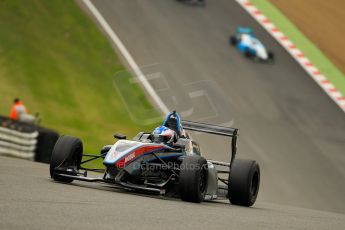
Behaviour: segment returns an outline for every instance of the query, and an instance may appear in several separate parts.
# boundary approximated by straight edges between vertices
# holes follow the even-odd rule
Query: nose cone
[[[257,55],[260,59],[267,60],[268,58],[268,54],[266,50],[263,46],[259,46],[261,47],[257,47]]]

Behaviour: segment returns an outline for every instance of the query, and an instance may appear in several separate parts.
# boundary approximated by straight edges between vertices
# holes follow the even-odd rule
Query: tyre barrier
[[[38,133],[39,132],[35,131],[31,133],[22,133],[18,131],[9,129],[9,128],[0,127],[0,154],[3,155],[8,155],[22,158],[27,159],[31,159],[33,160],[35,153],[34,153],[37,141]]]
[[[12,120],[7,117],[0,116],[0,155],[4,155],[22,158],[46,163],[50,163],[51,154],[54,146],[56,142],[60,135],[55,131],[32,124],[25,123]]]
[[[39,126],[38,132],[39,134],[37,138],[37,142],[36,147],[35,156],[34,160],[40,162],[46,163],[50,163],[50,159],[52,154],[53,149],[59,137],[58,133],[52,130],[40,127]]]

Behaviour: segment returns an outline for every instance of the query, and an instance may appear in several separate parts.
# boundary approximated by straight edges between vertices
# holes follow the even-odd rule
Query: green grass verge
[[[140,120],[151,115],[160,116],[154,110],[140,87],[129,83],[130,75],[125,73],[120,80],[114,81],[115,73],[125,70],[108,41],[94,23],[79,7],[74,1],[51,0],[47,1],[37,0],[26,1],[16,0],[5,0],[0,2],[0,93],[1,97],[0,114],[8,114],[14,97],[21,97],[31,112],[40,112],[44,126],[58,130],[62,134],[69,134],[81,137],[85,144],[85,151],[91,153],[98,152],[102,145],[114,142],[112,135],[115,131],[121,132],[132,136],[142,130],[151,130],[156,124],[140,124]],[[118,92],[114,86],[115,81],[117,88],[126,93],[126,100],[131,102],[132,116],[139,118],[136,122],[130,117]]]
[[[316,67],[318,67],[322,74],[324,74],[336,87],[345,96],[345,77],[343,73],[320,51],[298,28],[271,3],[266,0],[251,0],[252,3],[269,18],[271,22],[275,24],[285,35],[289,37],[291,41],[295,43],[298,48],[305,53],[306,57],[308,57]]]

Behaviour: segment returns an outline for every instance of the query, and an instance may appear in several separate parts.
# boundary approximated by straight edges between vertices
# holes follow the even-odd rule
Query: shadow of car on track
[[[160,195],[155,195],[137,191],[126,190],[122,188],[120,188],[115,185],[115,186],[107,184],[87,183],[80,182],[74,183],[68,183],[60,182],[52,181],[54,182],[52,183],[60,184],[62,183],[67,185],[70,186],[82,188],[91,189],[95,189],[99,191],[114,192],[118,194],[121,194],[139,197],[146,197],[144,198],[159,200],[175,202],[183,202],[180,198]],[[263,210],[263,208],[253,207],[244,207],[235,205],[231,205],[227,199],[218,199],[220,200],[205,201],[201,203],[194,203],[188,202],[188,204],[193,205],[199,206],[202,205],[208,205],[223,207],[228,206],[234,208],[238,208],[252,210]],[[50,182],[52,182],[49,178],[48,180]],[[91,190],[89,191],[92,192]]]
[[[196,6],[205,7],[206,5],[206,0],[175,0],[175,1],[183,4],[189,6]]]

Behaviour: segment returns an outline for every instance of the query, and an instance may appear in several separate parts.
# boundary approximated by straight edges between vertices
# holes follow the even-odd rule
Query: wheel
[[[77,171],[79,169],[82,157],[83,149],[83,145],[80,139],[71,136],[65,135],[59,138],[54,147],[50,163],[50,175],[54,180],[69,183],[73,181],[73,179],[59,176],[55,175],[54,171],[58,167],[70,174],[70,171],[67,172],[67,169],[72,169],[72,173]]]
[[[182,201],[185,201],[199,203],[203,201],[206,193],[207,187],[207,163],[206,159],[200,156],[193,155],[195,156],[186,156],[180,166],[179,185],[179,189]]]
[[[271,63],[273,63],[275,59],[274,53],[270,51],[268,53],[268,61]]]
[[[230,44],[234,46],[236,46],[238,42],[236,36],[232,36],[234,35],[230,36]]]
[[[230,171],[228,183],[228,190],[229,200],[232,204],[249,207],[253,205],[255,202],[258,194],[260,182],[260,169],[258,164],[256,161],[250,160],[236,159],[233,163]]]
[[[252,54],[249,49],[246,49],[244,53],[246,58],[251,58],[252,56]]]
[[[59,137],[59,134],[55,131],[44,128],[39,127],[38,130],[39,134],[37,138],[37,142],[35,152],[35,161],[40,162],[46,163],[50,163],[52,152],[55,145]]]

